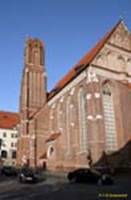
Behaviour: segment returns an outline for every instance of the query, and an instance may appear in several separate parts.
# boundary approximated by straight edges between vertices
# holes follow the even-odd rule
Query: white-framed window
[[[113,98],[113,94],[111,88],[109,84],[105,84],[103,87],[102,91],[103,103],[104,118],[105,124],[105,137],[106,145],[105,147],[107,152],[111,152],[117,149],[117,142],[116,129],[115,116],[114,105]]]
[[[79,128],[80,144],[80,150],[83,152],[87,152],[88,147],[88,143],[87,122],[86,115],[87,117],[87,109],[86,96],[83,88],[82,87],[79,89],[78,96],[78,103],[79,119]]]
[[[17,147],[17,143],[15,142],[11,142],[11,147]]]
[[[14,142],[11,142],[11,147],[14,147],[15,146]]]
[[[3,132],[3,137],[7,137],[7,133],[5,132]]]
[[[6,144],[4,143],[1,144],[3,145],[1,146],[6,147]]]
[[[3,158],[7,158],[8,156],[8,152],[6,150],[2,150],[1,153],[1,157]]]

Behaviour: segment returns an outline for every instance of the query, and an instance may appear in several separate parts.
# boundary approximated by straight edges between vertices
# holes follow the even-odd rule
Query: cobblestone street
[[[120,199],[122,200],[127,199],[131,199],[131,177],[126,176],[122,176],[120,177],[116,177],[115,180],[115,184],[111,186],[102,186],[82,184],[70,184],[66,179],[62,179],[54,177],[48,177],[46,181],[40,182],[36,184],[22,184],[17,181],[17,179],[12,179],[14,180],[8,179],[3,180],[5,181],[0,182],[0,200],[30,200],[37,200],[35,199],[44,200],[66,200],[70,199],[79,200],[92,200],[103,199],[101,200],[110,199]]]

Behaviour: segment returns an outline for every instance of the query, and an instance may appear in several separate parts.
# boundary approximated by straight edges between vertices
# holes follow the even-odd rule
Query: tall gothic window
[[[88,141],[87,134],[87,116],[86,118],[87,114],[87,107],[85,93],[83,88],[80,88],[80,89],[78,93],[78,99],[79,115],[79,124],[80,140],[80,150],[83,152],[87,152]]]
[[[70,104],[71,100],[70,95],[67,99],[66,104],[66,126],[67,140],[67,153],[69,153],[70,155],[71,151],[71,137],[70,130],[71,132],[70,123],[70,119],[71,115],[70,110]]]
[[[116,132],[115,116],[114,107],[113,99],[113,95],[111,91],[111,89],[109,85],[110,84],[105,84],[103,88],[102,94],[103,96],[103,105],[104,113],[105,129],[106,145],[106,151],[112,151],[116,150],[117,145]]]
[[[50,121],[49,119],[50,127],[50,132],[53,133],[54,131],[54,108],[51,107],[50,114]]]
[[[57,108],[57,130],[60,131],[62,130],[63,126],[62,121],[63,123],[63,115],[61,107],[61,103],[58,103]]]

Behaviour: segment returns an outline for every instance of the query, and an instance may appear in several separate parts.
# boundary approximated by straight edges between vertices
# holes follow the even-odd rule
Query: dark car
[[[107,166],[103,165],[100,166],[98,166],[94,168],[102,174],[111,174],[109,175],[115,174],[115,169],[112,167]]]
[[[1,174],[8,176],[16,176],[17,174],[17,169],[15,167],[11,166],[3,166],[1,170]]]
[[[106,184],[104,185],[108,184],[106,185],[110,184],[113,184],[113,178],[112,180],[111,176],[107,175],[104,175],[99,172],[96,170],[86,168],[83,168],[75,170],[73,172],[69,172],[67,177],[70,182],[81,183],[101,184]],[[107,180],[108,178],[108,182]]]
[[[21,183],[36,183],[42,180],[43,180],[42,177],[39,172],[32,170],[34,169],[27,168],[23,168],[22,170],[21,168],[20,174],[19,172],[18,178]]]
[[[109,174],[102,174],[101,178],[99,179],[97,183],[99,184],[97,185],[110,185],[114,184],[114,180],[112,178]]]

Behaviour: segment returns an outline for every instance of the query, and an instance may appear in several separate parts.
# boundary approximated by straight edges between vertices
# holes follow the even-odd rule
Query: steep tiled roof
[[[95,57],[97,54],[101,49],[113,33],[121,22],[121,19],[111,30],[110,32],[107,32],[105,36],[97,43],[95,47],[90,50],[75,66],[74,64],[74,67],[61,79],[51,91],[48,96],[48,99],[50,99],[56,94],[63,88],[73,79],[82,71],[88,66]]]
[[[111,30],[112,31],[107,32],[103,38],[96,44],[94,48],[93,48],[87,53],[85,55],[77,64],[73,66],[69,72],[59,81],[51,91],[51,92],[47,94],[48,98],[49,101],[53,96],[54,96],[62,89],[71,81],[82,71],[91,63],[97,54],[102,48],[111,36],[122,21],[121,19]],[[31,117],[32,119],[41,109],[41,108],[37,110]]]
[[[46,141],[47,142],[53,141],[54,140],[58,138],[61,134],[62,133],[53,133],[53,135],[52,133]]]
[[[19,123],[20,119],[19,114],[18,113],[8,112],[0,111],[0,128],[8,129],[12,129],[14,127]]]

